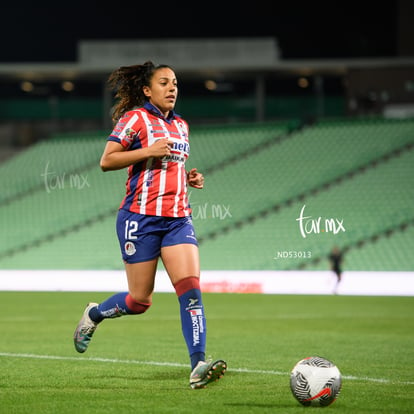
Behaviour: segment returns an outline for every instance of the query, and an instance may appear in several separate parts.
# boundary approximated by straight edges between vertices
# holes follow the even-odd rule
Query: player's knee
[[[180,296],[190,290],[191,290],[195,289],[200,290],[200,283],[199,278],[194,276],[192,276],[182,279],[173,285],[178,296]]]
[[[151,305],[153,303],[149,301],[147,302],[136,301],[129,293],[126,298],[126,303],[131,313],[136,314],[141,314],[147,311]]]

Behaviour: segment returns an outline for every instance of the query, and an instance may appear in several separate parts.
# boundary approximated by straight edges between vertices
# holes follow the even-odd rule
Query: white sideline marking
[[[182,367],[188,367],[188,364],[184,364],[171,362],[145,361],[128,360],[92,357],[72,357],[64,356],[44,355],[21,353],[14,353],[0,352],[0,357],[23,358],[58,360],[67,360],[76,361],[85,360],[95,362],[115,363],[159,366]],[[356,380],[379,383],[390,384],[414,385],[414,381],[394,381],[383,378],[377,378],[350,376],[344,376],[341,377],[348,380]],[[248,373],[283,376],[288,376],[289,372],[269,370],[255,370],[244,368],[230,368],[227,370],[242,373]]]

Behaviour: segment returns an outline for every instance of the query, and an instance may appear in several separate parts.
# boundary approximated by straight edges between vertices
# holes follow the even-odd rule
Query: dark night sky
[[[127,2],[113,1],[109,7],[102,2],[75,1],[67,2],[23,0],[19,2],[8,2],[1,6],[1,17],[0,31],[1,47],[0,62],[73,62],[77,60],[77,44],[80,39],[114,39],[177,38],[257,37],[268,36],[277,38],[284,59],[375,57],[391,57],[397,55],[397,1],[368,2],[351,0],[339,2],[305,2],[289,1],[282,2],[269,0],[264,2],[253,1],[244,5],[240,2],[194,2],[191,8],[178,7],[179,1],[163,3],[143,1]]]

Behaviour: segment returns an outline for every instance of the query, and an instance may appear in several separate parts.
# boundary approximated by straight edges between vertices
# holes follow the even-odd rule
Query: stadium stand
[[[291,122],[258,123],[201,127],[193,128],[188,168],[196,167],[206,175],[205,190],[191,190],[190,197],[196,230],[201,244],[201,267],[206,270],[289,270],[298,269],[315,270],[328,268],[326,257],[333,245],[339,245],[346,253],[346,268],[350,270],[414,270],[413,244],[414,212],[412,208],[414,200],[414,119],[388,120],[380,118],[326,120],[308,125]],[[24,152],[0,165],[1,180],[0,213],[3,235],[0,251],[0,269],[123,269],[115,232],[115,214],[123,195],[126,170],[102,174],[98,164],[106,134],[61,136],[34,145]],[[300,215],[303,208],[305,238],[300,229]]]
[[[410,150],[385,162],[339,182],[310,194],[302,201],[297,200],[280,207],[277,211],[259,216],[240,227],[206,239],[201,250],[202,266],[209,269],[211,263],[220,268],[228,269],[287,270],[302,268],[309,270],[329,268],[325,260],[333,245],[338,244],[346,251],[348,269],[358,270],[391,268],[390,263],[394,264],[394,269],[412,270],[414,263],[409,252],[413,245],[407,241],[398,247],[400,251],[397,255],[394,248],[387,248],[385,241],[391,241],[393,237],[405,239],[399,235],[414,227],[414,219],[412,209],[414,194],[412,183],[414,159],[414,151]],[[372,244],[376,244],[375,254],[365,255],[366,263],[351,258],[358,258],[358,251]],[[298,219],[305,204],[304,217],[305,238],[301,233]],[[396,262],[395,257],[404,258]],[[347,253],[353,251],[353,257]],[[328,219],[330,227],[325,224]]]
[[[70,134],[58,135],[51,139],[42,141],[29,147],[15,156],[0,165],[0,174],[3,182],[2,189],[0,196],[0,206],[20,197],[24,197],[29,193],[45,189],[44,185],[45,179],[44,174],[51,174],[47,177],[52,179],[51,175],[55,174],[74,174],[84,170],[95,164],[99,161],[99,154],[103,148],[102,137],[99,133],[89,134]]]
[[[412,121],[398,122],[377,119],[369,121],[327,121],[297,130],[281,139],[274,140],[272,145],[260,147],[247,158],[241,158],[231,162],[223,163],[223,168],[208,175],[205,188],[202,193],[193,191],[192,204],[194,208],[194,218],[202,218],[198,224],[198,234],[201,239],[211,237],[223,229],[237,227],[250,220],[274,210],[297,199],[302,200],[310,194],[345,177],[382,159],[395,151],[403,150],[413,140],[412,133],[414,125]],[[226,221],[220,220],[220,210],[229,210],[231,217],[227,213]],[[218,216],[208,220],[208,215],[213,216],[215,211]]]

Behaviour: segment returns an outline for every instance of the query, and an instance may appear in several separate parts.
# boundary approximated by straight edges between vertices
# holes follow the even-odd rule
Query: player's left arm
[[[204,177],[202,173],[198,172],[196,168],[193,168],[189,171],[187,171],[187,181],[188,185],[194,188],[201,189],[203,188],[204,184]]]

